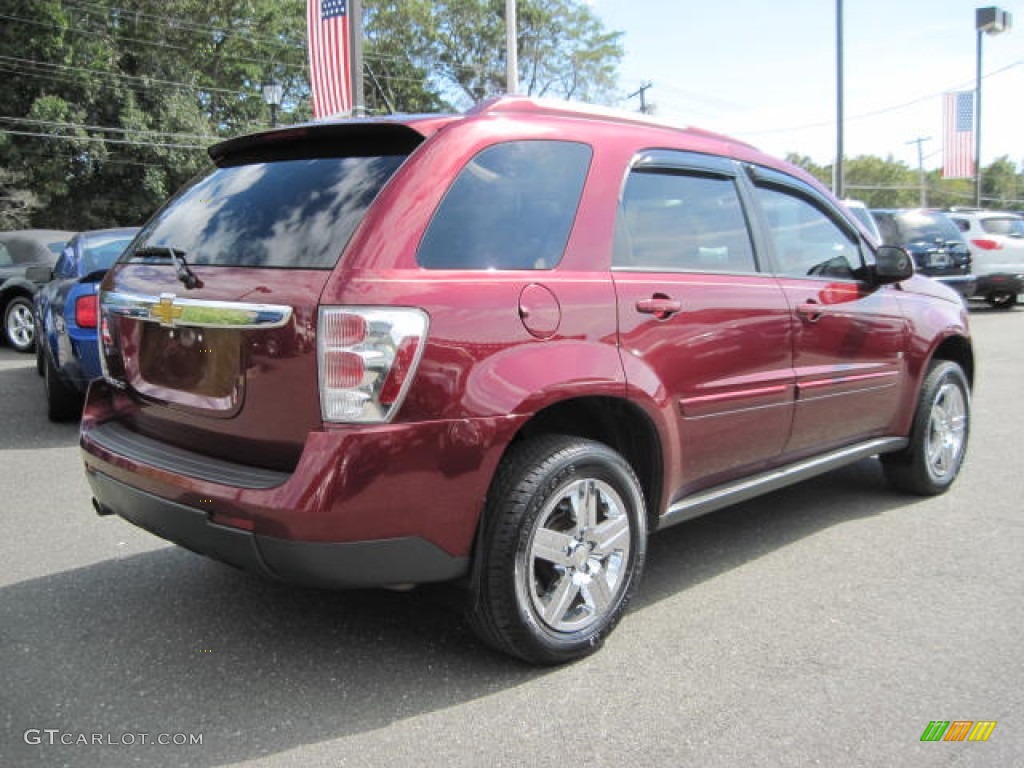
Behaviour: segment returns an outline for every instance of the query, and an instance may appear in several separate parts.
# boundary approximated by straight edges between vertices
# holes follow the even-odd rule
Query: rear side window
[[[489,147],[476,155],[458,175],[436,211],[420,243],[417,259],[422,267],[433,269],[486,269],[509,270],[552,269],[561,260],[577,211],[592,152],[587,144],[560,141],[530,140],[503,143]]]
[[[148,225],[124,258],[130,260],[136,249],[168,247],[182,252],[191,265],[303,268],[332,268],[370,204],[406,157],[402,156],[377,157],[323,157],[256,163],[216,169],[192,184],[165,206]]]
[[[618,219],[613,262],[615,267],[645,271],[754,272],[756,267],[746,220],[733,179],[647,169],[633,171],[628,178]]]
[[[982,228],[987,234],[1014,237],[1024,237],[1024,219],[1013,217],[991,217],[980,219]]]

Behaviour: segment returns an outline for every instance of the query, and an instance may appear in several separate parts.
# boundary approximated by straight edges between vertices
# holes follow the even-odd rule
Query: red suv
[[[906,250],[873,245],[839,202],[800,170],[723,136],[657,125],[638,116],[504,97],[461,115],[318,123],[229,140],[210,149],[216,168],[180,192],[147,224],[101,286],[100,343],[105,376],[89,390],[80,440],[97,512],[116,515],[194,551],[283,580],[355,588],[456,580],[466,587],[469,621],[491,645],[535,663],[560,663],[592,652],[615,626],[640,578],[649,532],[867,457],[879,456],[894,485],[923,495],[944,492],[959,472],[967,443],[973,358],[965,311],[955,292],[916,275]]]

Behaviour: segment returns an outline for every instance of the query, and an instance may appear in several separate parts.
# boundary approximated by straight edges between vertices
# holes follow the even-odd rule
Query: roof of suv
[[[642,114],[582,103],[518,96],[503,96],[481,102],[462,114],[425,115],[419,114],[350,119],[346,118],[332,118],[236,137],[213,145],[207,150],[214,162],[220,164],[230,157],[244,156],[270,145],[279,146],[301,142],[303,146],[340,139],[355,142],[362,138],[371,138],[380,151],[409,152],[417,145],[448,125],[472,120],[514,116],[529,118],[566,118],[666,130],[718,145],[714,150],[723,155],[742,155],[773,166],[778,166],[778,160],[764,155],[754,146],[721,134],[699,128],[674,125]]]

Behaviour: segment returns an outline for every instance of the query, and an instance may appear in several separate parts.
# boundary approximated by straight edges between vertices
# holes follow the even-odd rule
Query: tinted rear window
[[[907,243],[922,241],[950,240],[958,242],[962,242],[962,236],[956,225],[946,216],[938,213],[920,212],[911,212],[898,215],[896,219],[900,242]]]
[[[561,260],[575,217],[591,156],[591,147],[580,143],[544,140],[505,142],[488,148],[475,156],[458,175],[436,212],[420,244],[418,260],[422,267],[445,269],[552,269]]]
[[[332,269],[370,204],[406,156],[378,157],[328,157],[274,161],[216,169],[191,184],[163,208],[147,226],[125,258],[130,259],[135,248],[168,247],[182,251],[190,264],[201,265]]]

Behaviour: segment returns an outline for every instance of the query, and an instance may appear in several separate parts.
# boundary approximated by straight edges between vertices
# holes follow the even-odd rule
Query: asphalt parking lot
[[[0,766],[523,766],[1008,766],[1024,764],[1024,310],[971,312],[979,371],[968,460],[957,486],[946,496],[923,500],[888,491],[874,460],[676,527],[654,537],[639,597],[600,654],[559,669],[535,670],[484,649],[464,625],[446,590],[332,593],[274,585],[175,548],[117,519],[95,517],[79,459],[74,425],[50,425],[33,359],[0,347]],[[921,735],[932,720],[997,722],[987,742],[921,742]]]

